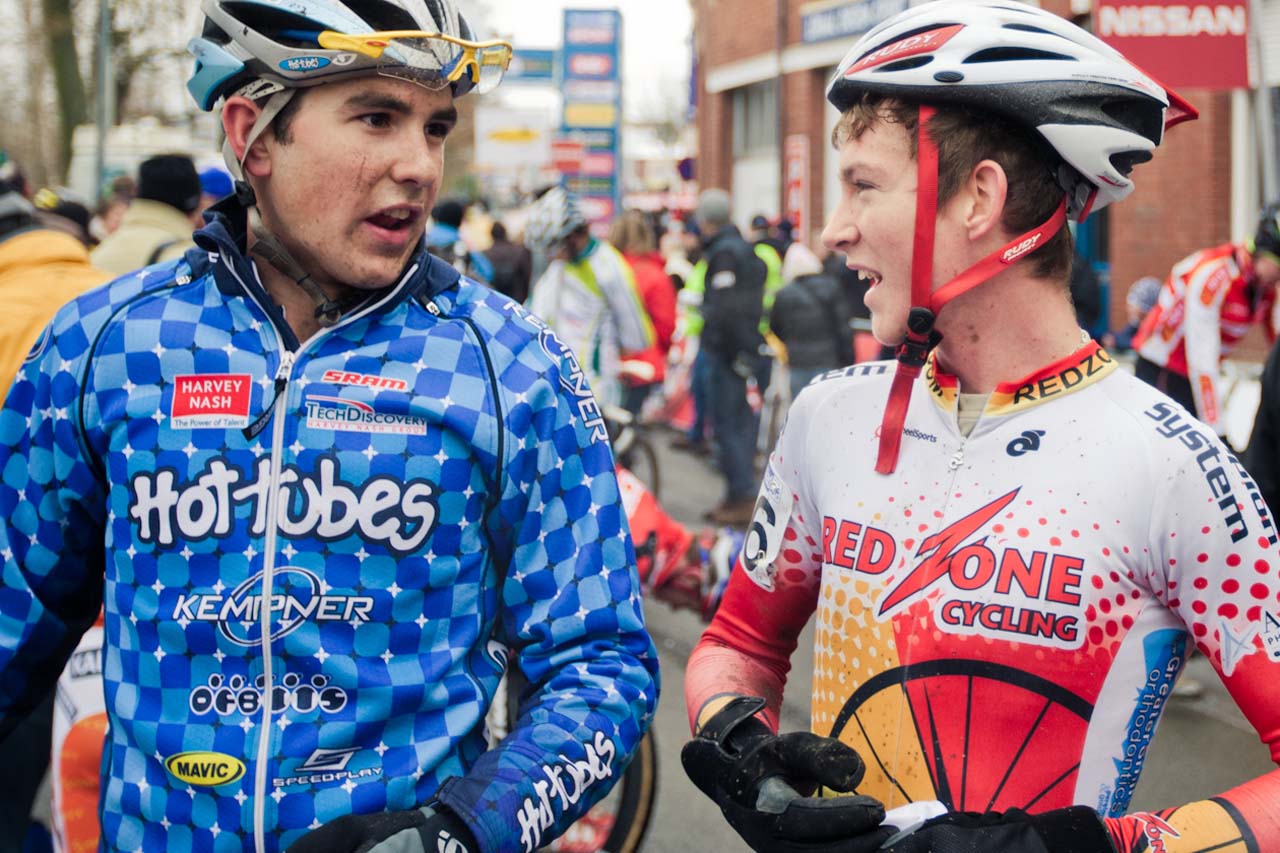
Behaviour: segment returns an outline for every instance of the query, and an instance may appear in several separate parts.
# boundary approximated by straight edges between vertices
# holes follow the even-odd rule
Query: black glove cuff
[[[1074,806],[1028,816],[1028,821],[1042,839],[1049,853],[1115,853],[1115,848],[1104,822],[1095,810],[1086,806]]]
[[[761,737],[767,737],[773,734],[764,723],[755,718],[755,714],[766,707],[766,701],[759,697],[736,697],[709,719],[699,731],[697,737],[712,740],[730,753],[738,753]]]
[[[479,853],[481,847],[470,829],[451,809],[437,801],[433,801],[426,807],[433,813],[419,829],[426,851],[448,851],[448,853]],[[454,839],[464,848],[460,851],[449,843]]]

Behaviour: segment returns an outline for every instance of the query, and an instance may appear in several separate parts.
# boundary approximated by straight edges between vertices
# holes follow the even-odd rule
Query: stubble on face
[[[378,289],[394,283],[417,251],[442,177],[444,137],[457,120],[449,90],[434,92],[404,80],[370,77],[317,87],[309,92],[290,124],[289,142],[275,141],[271,149],[272,169],[266,192],[258,193],[264,222],[327,293],[334,297],[349,289]]]

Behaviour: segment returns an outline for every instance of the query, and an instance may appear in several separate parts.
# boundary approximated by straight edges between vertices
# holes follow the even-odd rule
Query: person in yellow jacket
[[[47,323],[64,303],[111,278],[109,274],[90,265],[87,247],[68,232],[42,223],[34,205],[23,196],[19,171],[0,149],[0,295],[6,308],[0,312],[0,395],[6,395],[20,366],[32,351],[40,346]],[[0,763],[10,771],[12,780],[0,807],[0,838],[21,839],[27,834],[31,810],[51,752],[52,694],[47,702],[30,714],[25,722],[0,746]]]

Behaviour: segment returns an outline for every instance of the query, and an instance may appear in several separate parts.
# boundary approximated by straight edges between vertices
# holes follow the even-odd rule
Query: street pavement
[[[1196,656],[1187,672],[1206,687],[1203,696],[1193,699],[1174,698],[1168,706],[1149,753],[1145,772],[1133,799],[1132,810],[1145,810],[1177,805],[1216,794],[1275,768],[1255,731],[1247,724],[1204,657]],[[690,851],[749,851],[724,821],[715,805],[691,784],[680,766],[680,748],[690,735],[683,693],[684,666],[705,625],[688,611],[674,612],[658,601],[646,601],[647,622],[661,656],[662,688],[654,729],[658,747],[658,790],[654,814],[643,849],[645,853],[686,853]],[[705,526],[701,515],[718,501],[722,482],[709,460],[668,449],[671,434],[657,429],[653,434],[661,464],[661,502],[671,515],[694,530]],[[807,729],[812,657],[812,624],[802,637],[792,663],[782,715],[783,730]]]

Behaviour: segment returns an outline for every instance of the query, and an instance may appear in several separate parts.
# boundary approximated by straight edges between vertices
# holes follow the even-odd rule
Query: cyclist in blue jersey
[[[204,110],[219,106],[236,193],[213,208],[184,258],[134,272],[65,306],[31,350],[0,413],[0,738],[40,702],[101,607],[104,611],[102,669],[107,726],[100,811],[103,849],[134,851],[531,851],[555,837],[611,788],[649,724],[657,699],[657,656],[643,623],[633,551],[602,418],[576,358],[538,318],[426,253],[422,232],[442,179],[443,145],[458,118],[453,99],[497,83],[512,54],[506,42],[479,42],[452,0],[204,0],[204,32],[189,45],[197,60],[188,88]],[[488,750],[483,720],[507,665],[517,661],[529,684],[510,735]]]

